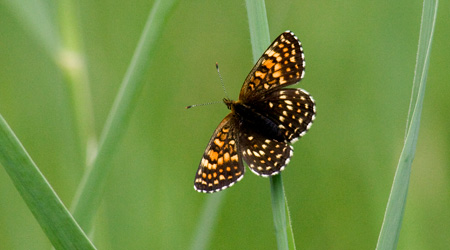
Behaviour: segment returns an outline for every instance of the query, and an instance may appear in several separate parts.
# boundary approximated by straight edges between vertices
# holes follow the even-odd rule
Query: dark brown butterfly
[[[257,62],[247,77],[240,91],[239,99],[235,101],[224,98],[224,102],[231,111],[222,121],[213,134],[204,153],[195,177],[194,187],[197,191],[210,193],[220,191],[231,186],[243,177],[245,171],[243,159],[255,174],[266,177],[277,174],[284,169],[293,153],[292,144],[310,128],[315,117],[315,103],[309,93],[301,89],[283,88],[301,81],[304,75],[305,65],[302,45],[296,36],[290,31],[286,31],[276,38]]]

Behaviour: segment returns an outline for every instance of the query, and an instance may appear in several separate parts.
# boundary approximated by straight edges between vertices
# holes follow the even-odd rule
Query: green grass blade
[[[272,201],[273,217],[278,249],[295,249],[295,243],[291,225],[291,221],[290,219],[282,181],[281,172],[280,174],[270,177],[271,193]],[[248,15],[253,57],[253,61],[256,62],[270,43],[269,27],[268,24],[266,10],[264,1],[260,0],[258,1],[246,0],[246,6]]]
[[[96,249],[90,241],[83,231],[76,222],[30,157],[16,136],[0,114],[0,162],[3,166],[10,177],[13,183],[30,210],[53,245],[57,249]]]
[[[294,235],[293,231],[291,218],[289,208],[288,203],[284,190],[284,185],[283,188],[283,192],[285,204],[286,212],[287,223],[288,223],[287,227],[287,231],[288,249],[292,249],[295,250],[296,248]]]
[[[196,230],[190,249],[193,250],[202,250],[207,248],[211,240],[211,235],[214,230],[215,224],[216,226],[217,217],[219,210],[227,192],[218,192],[220,193],[209,194],[204,205],[201,213],[201,217]]]
[[[124,133],[129,122],[130,116],[137,102],[137,98],[143,86],[142,78],[144,74],[150,66],[154,52],[157,47],[157,42],[163,31],[163,28],[171,11],[174,7],[177,1],[175,0],[155,1],[155,3],[148,18],[139,42],[121,85],[118,95],[117,95],[101,135],[98,152],[95,158],[89,165],[88,170],[84,176],[77,192],[73,205],[74,216],[82,227],[88,232],[92,229],[92,222],[101,202],[101,195],[104,188],[105,181],[110,171],[110,162],[114,152]]]
[[[94,119],[92,100],[86,63],[84,53],[78,17],[77,4],[72,0],[61,0],[56,2],[58,13],[58,21],[61,37],[62,44],[61,48],[58,52],[57,64],[61,71],[65,79],[65,86],[69,95],[70,104],[73,120],[75,133],[76,145],[78,152],[78,160],[77,164],[81,168],[86,166],[87,159],[92,159],[97,145],[97,137],[95,132]]]
[[[76,144],[77,151],[79,162],[75,163],[82,167],[86,165],[86,158],[92,158],[92,155],[86,156],[86,152],[92,152],[95,150],[86,150],[86,146],[91,146],[91,148],[96,146],[96,138],[94,130],[94,122],[87,72],[81,44],[80,33],[78,27],[78,23],[76,9],[76,4],[71,0],[63,0],[52,3],[40,0],[33,1],[19,0],[6,0],[5,4],[31,36],[47,53],[59,68],[63,74],[70,98],[70,104],[74,123]],[[58,8],[58,16],[53,16],[52,8]]]
[[[436,16],[438,1],[434,2],[425,0],[423,3],[423,10],[421,24],[421,30],[419,40],[418,51],[416,60],[415,71],[412,90],[411,97],[406,125],[405,134],[405,140],[411,125],[412,118],[414,105],[417,103],[418,94],[421,81],[424,75],[426,80],[427,69],[425,72],[424,70],[425,56],[427,56],[426,51],[429,45],[431,50],[431,40],[426,40],[432,38],[431,29],[435,30],[434,29],[434,24]],[[434,10],[434,6],[436,6],[436,10]],[[430,12],[435,11],[435,14]],[[435,15],[434,17],[431,15]]]
[[[253,60],[256,64],[256,62],[262,54],[266,48],[270,45],[270,36],[268,23],[265,5],[264,1],[260,0],[256,1],[246,0],[246,5],[249,23],[249,28],[251,40]]]
[[[57,58],[57,54],[61,46],[61,42],[59,38],[58,30],[53,17],[52,16],[48,1],[40,0],[31,1],[23,0],[6,0],[3,2],[16,17],[17,19],[22,25],[31,35],[37,42],[53,59]]]
[[[382,250],[389,249],[396,249],[399,237],[406,201],[409,183],[412,162],[414,158],[416,145],[419,131],[420,119],[425,91],[426,81],[431,51],[431,47],[438,6],[438,0],[424,0],[418,50],[416,61],[416,66],[414,80],[414,84],[418,85],[416,98],[411,98],[415,103],[410,105],[413,107],[410,123],[407,127],[407,134],[403,149],[400,157],[386,210],[384,219],[376,249]]]
[[[286,220],[287,222],[286,215],[287,217],[285,199],[282,181],[281,174],[279,174],[274,176],[270,177],[272,203],[273,217],[278,249],[289,249],[289,246],[287,230],[287,225]]]

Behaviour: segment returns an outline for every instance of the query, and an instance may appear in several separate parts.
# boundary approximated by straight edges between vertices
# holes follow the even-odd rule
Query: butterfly
[[[305,65],[303,49],[300,40],[290,31],[286,31],[278,36],[262,55],[246,78],[239,94],[239,99],[235,101],[225,98],[224,102],[231,111],[220,123],[210,139],[202,158],[195,176],[194,187],[198,192],[211,193],[220,191],[233,185],[243,178],[245,170],[243,163],[244,160],[252,172],[263,177],[275,175],[281,172],[289,162],[293,152],[292,144],[305,134],[310,128],[315,117],[315,103],[311,95],[303,89],[283,88],[296,83],[304,77]]]

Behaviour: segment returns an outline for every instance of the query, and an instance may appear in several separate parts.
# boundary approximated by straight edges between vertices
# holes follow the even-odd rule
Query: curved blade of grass
[[[220,193],[209,194],[201,212],[201,217],[196,230],[190,249],[193,250],[201,250],[206,249],[209,245],[212,233],[216,224],[218,212],[224,199],[226,192],[218,192]]]
[[[387,206],[383,223],[379,237],[376,249],[380,250],[391,249],[396,249],[399,237],[406,201],[409,183],[412,162],[414,158],[418,135],[419,131],[420,119],[425,91],[426,82],[431,50],[432,41],[438,6],[438,0],[424,0],[418,50],[416,61],[416,66],[413,86],[419,86],[417,89],[417,97],[410,100],[416,102],[410,106],[414,107],[410,121],[407,127],[407,134],[403,149],[400,157],[391,191]],[[413,97],[414,93],[415,87],[413,87]]]
[[[253,60],[255,64],[264,51],[270,44],[270,38],[269,29],[266,11],[265,4],[263,0],[254,1],[250,0],[246,0],[246,5],[249,23],[249,28],[251,40]]]
[[[110,162],[114,152],[124,133],[129,122],[131,114],[136,104],[138,96],[143,86],[142,78],[144,74],[150,66],[154,52],[157,47],[157,42],[162,32],[171,11],[177,2],[176,0],[157,0],[154,5],[150,13],[134,54],[123,80],[120,89],[109,114],[104,128],[102,132],[97,155],[89,165],[85,175],[83,177],[73,203],[73,214],[83,229],[88,233],[91,231],[93,219],[99,207],[106,179],[110,171]]]
[[[48,2],[41,0],[30,1],[26,0],[5,0],[4,3],[17,18],[17,19],[23,26],[36,40],[53,59],[57,58],[56,56],[61,46],[61,42],[59,38],[58,30],[52,17]]]
[[[87,72],[81,44],[80,33],[78,27],[76,8],[72,0],[62,0],[54,3],[40,0],[31,1],[23,0],[6,0],[4,3],[16,17],[31,37],[41,46],[60,69],[65,77],[65,81],[70,97],[70,103],[76,136],[75,137],[77,151],[79,162],[75,163],[83,168],[86,164],[85,158],[92,158],[90,155],[86,157],[86,153],[92,152],[92,150],[86,150],[86,146],[96,147],[96,138],[94,130],[93,114]],[[53,16],[52,8],[58,7],[58,16]]]
[[[95,132],[93,107],[86,62],[85,60],[78,17],[77,4],[72,0],[60,0],[55,2],[58,10],[58,22],[61,36],[62,46],[58,54],[57,64],[63,74],[65,81],[65,86],[69,95],[69,101],[72,120],[75,133],[76,145],[78,152],[78,160],[77,165],[83,168],[87,165],[87,159],[92,159],[97,145],[97,137]]]
[[[291,221],[289,215],[284,189],[282,182],[281,172],[280,174],[270,177],[271,193],[272,201],[273,217],[278,249],[295,249],[295,244],[294,237],[291,226]],[[246,0],[246,5],[248,16],[251,41],[253,56],[253,61],[256,62],[270,43],[269,27],[268,24],[265,4],[263,0]]]
[[[288,208],[287,200],[285,196],[284,187],[282,182],[281,173],[280,174],[270,177],[272,202],[273,217],[278,249],[296,249],[290,216]]]
[[[417,102],[418,92],[419,90],[421,78],[425,72],[418,71],[423,67],[425,53],[420,53],[418,52],[426,50],[427,42],[427,36],[431,35],[430,40],[432,37],[431,30],[428,29],[434,28],[434,24],[436,16],[437,11],[438,1],[435,2],[431,1],[423,1],[423,8],[421,24],[421,29],[419,37],[419,46],[416,60],[415,73],[414,77],[412,90],[411,97],[406,125],[405,134],[405,140],[408,133],[412,117],[412,113],[414,106]],[[430,13],[430,11],[435,11],[435,13]],[[430,49],[431,47],[431,39],[430,41]],[[429,15],[435,15],[434,17]],[[436,8],[435,10],[432,8]],[[426,27],[423,26],[426,25]]]
[[[3,166],[30,210],[53,245],[57,249],[95,249],[94,246],[66,208],[50,185],[32,160],[2,116],[0,114],[0,162]]]

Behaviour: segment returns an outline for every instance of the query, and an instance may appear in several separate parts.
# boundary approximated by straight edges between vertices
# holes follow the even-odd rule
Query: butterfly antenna
[[[222,77],[220,73],[218,64],[216,61],[216,69],[220,79],[223,90],[227,98],[229,98],[228,95],[228,94],[225,88]],[[203,106],[213,104],[221,103],[221,101],[214,101],[216,102],[211,102],[207,103],[197,104],[186,106],[186,109],[188,109],[199,106]]]
[[[227,98],[228,100],[229,98],[229,97],[223,82],[222,76],[221,76],[218,63],[216,61],[216,69],[220,79],[223,90]]]
[[[211,102],[207,103],[197,104],[186,106],[186,109],[188,109],[199,106],[202,106],[214,104],[221,103],[221,101],[217,101],[215,102]]]

